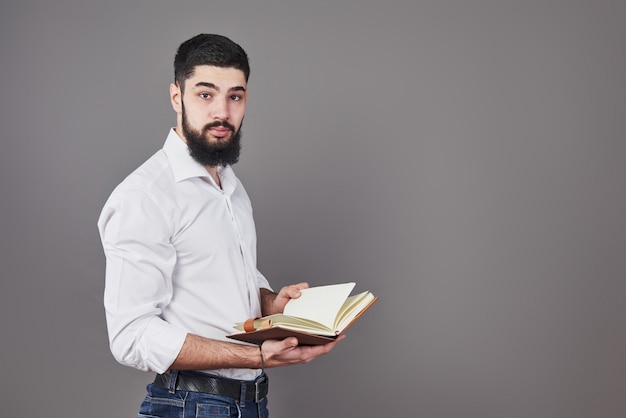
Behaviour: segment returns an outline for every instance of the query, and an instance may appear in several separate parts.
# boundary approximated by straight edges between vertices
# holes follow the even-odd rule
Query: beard
[[[241,148],[241,127],[237,130],[229,123],[225,121],[218,121],[210,123],[204,126],[201,131],[194,130],[189,124],[183,104],[182,113],[182,130],[188,146],[190,155],[193,159],[204,166],[223,166],[232,165],[238,162]],[[231,138],[220,140],[214,143],[208,141],[210,128],[221,126],[230,129],[231,133]]]

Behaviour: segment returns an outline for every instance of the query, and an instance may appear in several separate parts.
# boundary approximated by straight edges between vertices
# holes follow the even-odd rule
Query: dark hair
[[[184,82],[194,74],[195,67],[201,65],[207,65],[228,68],[230,67],[241,70],[244,74],[247,83],[250,72],[248,58],[246,52],[237,44],[225,36],[214,34],[199,34],[181,44],[178,49],[174,61],[174,70],[175,80],[179,85],[181,89],[184,89]]]

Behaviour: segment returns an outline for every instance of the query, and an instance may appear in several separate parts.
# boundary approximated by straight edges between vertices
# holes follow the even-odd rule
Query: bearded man
[[[157,373],[140,408],[139,416],[179,417],[206,416],[214,412],[220,416],[267,417],[268,378],[263,369],[307,362],[331,351],[342,338],[322,346],[299,346],[296,338],[266,341],[260,346],[233,342],[225,337],[234,331],[233,324],[253,318],[282,312],[288,300],[299,297],[306,283],[285,286],[276,294],[256,266],[256,235],[251,203],[245,189],[231,167],[238,161],[241,145],[241,129],[248,97],[249,64],[246,52],[237,44],[222,35],[201,34],[181,43],[174,60],[175,78],[169,89],[171,103],[177,116],[176,127],[170,130],[163,147],[118,185],[105,204],[97,223],[106,257],[105,309],[111,350],[117,361],[133,368]]]

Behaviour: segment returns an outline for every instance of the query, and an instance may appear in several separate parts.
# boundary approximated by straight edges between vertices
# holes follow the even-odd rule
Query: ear
[[[171,103],[174,110],[177,114],[182,114],[182,93],[178,83],[171,83],[169,87],[170,97]]]

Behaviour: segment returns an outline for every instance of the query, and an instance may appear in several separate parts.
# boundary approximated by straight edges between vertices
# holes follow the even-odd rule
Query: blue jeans
[[[267,407],[267,397],[257,404],[252,400],[246,401],[245,406],[240,406],[238,402],[231,398],[198,392],[184,391],[177,391],[170,393],[168,389],[157,386],[150,383],[147,387],[147,395],[140,408],[138,418],[235,418],[269,418],[269,413]]]

